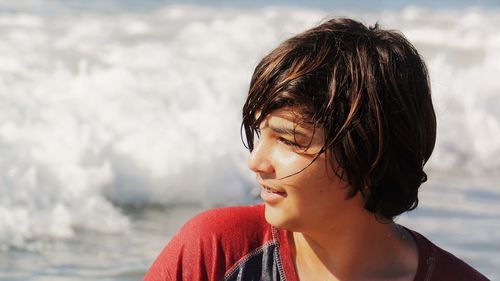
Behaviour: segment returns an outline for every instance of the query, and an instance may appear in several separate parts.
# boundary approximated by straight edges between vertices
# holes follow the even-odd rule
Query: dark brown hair
[[[362,193],[365,208],[380,218],[392,220],[396,216],[418,205],[418,189],[427,177],[423,169],[434,148],[436,133],[436,120],[431,98],[428,74],[425,64],[412,44],[400,32],[380,29],[378,25],[367,27],[358,21],[338,17],[286,40],[261,60],[254,71],[248,96],[243,109],[243,123],[248,149],[253,150],[254,137],[262,120],[274,110],[288,106],[300,109],[302,119],[325,132],[325,143],[320,153],[327,153],[327,160],[338,162],[337,174],[349,182],[348,198],[355,196],[358,192]]]

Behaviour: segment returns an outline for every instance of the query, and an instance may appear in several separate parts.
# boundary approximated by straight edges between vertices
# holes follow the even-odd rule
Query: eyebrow
[[[301,131],[294,128],[283,127],[281,126],[267,125],[269,126],[267,127],[276,133],[281,134],[294,136],[307,137],[307,138],[311,137],[310,135],[306,133]]]

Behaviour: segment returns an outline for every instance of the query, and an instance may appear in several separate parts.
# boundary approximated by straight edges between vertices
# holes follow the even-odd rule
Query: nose
[[[271,161],[269,148],[266,146],[264,141],[259,140],[255,145],[247,160],[247,165],[249,169],[256,173],[267,174],[271,174],[275,172]]]

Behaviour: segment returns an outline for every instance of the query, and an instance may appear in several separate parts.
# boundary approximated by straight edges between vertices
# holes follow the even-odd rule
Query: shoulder
[[[265,221],[263,205],[255,206],[229,207],[212,209],[201,213],[191,219],[176,233],[151,266],[144,280],[222,280],[227,271],[233,267],[240,259],[272,240],[272,227]]]
[[[241,238],[253,235],[259,233],[261,235],[269,230],[270,232],[270,227],[265,220],[264,213],[264,209],[263,205],[255,205],[251,206],[242,206],[218,208],[208,210],[197,215],[188,221],[177,234],[177,236],[181,235],[187,238],[194,238],[203,239],[208,236],[226,239],[233,237]]]
[[[471,266],[462,260],[450,253],[433,244],[431,245],[435,248],[436,256],[436,263],[435,276],[441,276],[446,277],[451,280],[450,277],[453,276],[452,279],[457,281],[461,280],[474,281],[487,281],[488,279]],[[444,280],[439,278],[435,280]]]
[[[489,281],[486,277],[480,273],[471,266],[459,258],[447,251],[441,248],[422,235],[414,231],[411,231],[416,240],[419,250],[419,269],[424,266],[426,267],[426,272],[425,276],[431,277],[431,279],[424,279],[427,280],[439,280],[468,281]]]

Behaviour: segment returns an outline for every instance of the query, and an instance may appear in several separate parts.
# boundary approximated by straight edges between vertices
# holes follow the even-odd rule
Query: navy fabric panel
[[[241,261],[224,280],[227,281],[285,281],[284,277],[279,275],[281,266],[277,247],[275,243],[270,243],[250,254]]]

